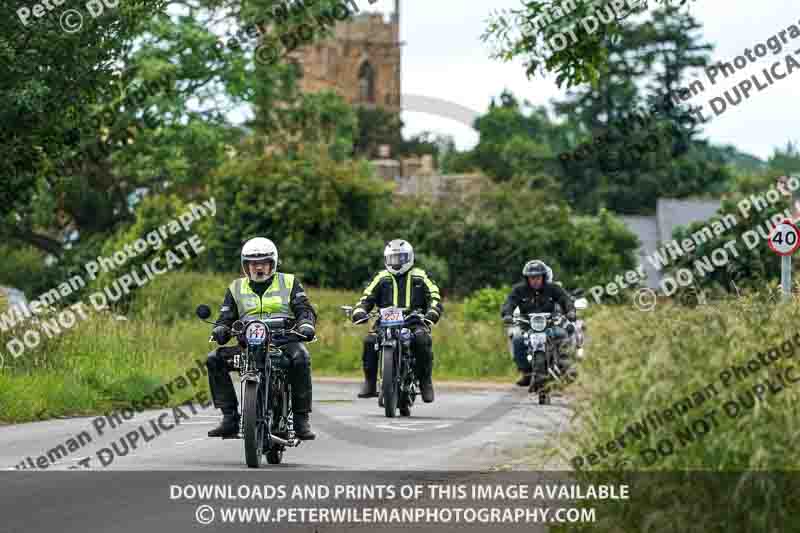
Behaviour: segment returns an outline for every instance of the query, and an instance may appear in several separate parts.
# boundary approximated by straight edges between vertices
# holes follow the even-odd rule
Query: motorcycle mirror
[[[203,320],[207,320],[211,315],[211,310],[208,305],[203,304],[198,306],[196,310],[196,314],[199,318]]]
[[[585,309],[588,307],[588,302],[586,298],[578,298],[574,303],[575,308],[580,310]]]

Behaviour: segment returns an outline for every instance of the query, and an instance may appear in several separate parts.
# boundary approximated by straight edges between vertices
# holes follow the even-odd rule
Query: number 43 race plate
[[[770,235],[768,244],[771,249],[778,254],[784,256],[792,255],[800,246],[800,231],[791,221],[787,219],[775,226]]]

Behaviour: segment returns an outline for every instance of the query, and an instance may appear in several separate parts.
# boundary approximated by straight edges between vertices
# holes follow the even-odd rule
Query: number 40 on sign
[[[774,227],[769,239],[769,247],[776,253],[783,256],[791,256],[800,246],[800,230],[788,219],[778,224]]]
[[[773,227],[768,243],[769,247],[776,253],[782,256],[781,267],[781,283],[784,299],[789,299],[792,293],[791,270],[791,256],[800,246],[800,230],[789,220],[787,219]]]

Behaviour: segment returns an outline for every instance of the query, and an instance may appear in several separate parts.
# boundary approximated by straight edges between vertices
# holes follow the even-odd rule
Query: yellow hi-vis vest
[[[239,319],[254,315],[265,315],[258,318],[296,318],[290,307],[290,297],[295,279],[293,274],[276,273],[273,277],[271,285],[260,298],[251,288],[248,277],[236,279],[229,288],[237,306]]]

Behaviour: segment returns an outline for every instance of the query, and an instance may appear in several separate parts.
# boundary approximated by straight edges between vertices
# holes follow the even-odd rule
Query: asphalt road
[[[483,470],[507,463],[523,449],[565,428],[570,415],[565,398],[555,396],[550,406],[540,406],[524,387],[506,386],[437,387],[436,402],[424,405],[419,397],[409,418],[386,419],[376,399],[356,400],[357,383],[315,382],[312,426],[318,437],[284,453],[283,465],[264,468],[316,470]],[[218,410],[196,406],[182,407],[178,415],[171,409],[145,411],[111,429],[111,421],[104,421],[101,435],[95,418],[74,418],[0,427],[0,466],[11,469],[22,462],[44,465],[37,470],[245,470],[242,440],[209,439],[205,433],[219,421]],[[130,433],[139,431],[133,447]]]

